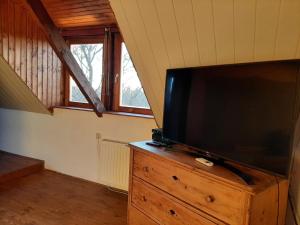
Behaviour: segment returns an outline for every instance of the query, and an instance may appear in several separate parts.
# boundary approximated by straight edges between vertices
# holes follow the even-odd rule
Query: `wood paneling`
[[[19,1],[1,0],[0,3],[0,22],[1,26],[0,33],[0,54],[8,63],[39,99],[48,108],[62,104],[62,82],[61,63],[52,49],[40,27],[30,14]]]
[[[176,0],[132,0],[128,1],[122,0],[110,0],[111,5],[127,46],[132,57],[149,101],[159,126],[162,124],[165,72],[167,68],[246,62],[296,58],[300,58],[300,0],[232,0],[228,1],[216,0],[188,0],[184,1]]]
[[[63,63],[66,70],[72,77],[76,83],[82,93],[94,109],[96,114],[100,117],[105,109],[104,104],[103,104],[83,72],[72,53],[69,46],[61,35],[59,30],[53,22],[44,6],[41,1],[37,0],[27,0],[26,4],[29,10],[34,16],[34,18],[40,23],[44,33],[40,40],[47,38],[53,49],[59,58]],[[45,41],[40,42],[39,53],[38,52],[39,58],[38,63],[42,72],[42,78],[39,78],[38,85],[47,86],[47,60],[48,62],[47,46],[45,47]],[[47,92],[42,94],[44,97],[47,93]],[[38,91],[38,97],[40,94]]]
[[[113,12],[111,8],[108,0],[63,0],[65,1],[57,0],[42,0],[43,3],[47,10],[57,27],[62,28],[77,27],[92,26],[107,25],[111,25],[116,24],[115,18]]]

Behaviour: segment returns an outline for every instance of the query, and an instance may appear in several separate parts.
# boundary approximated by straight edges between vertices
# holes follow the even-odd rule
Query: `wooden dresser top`
[[[189,152],[183,151],[184,147],[177,146],[174,148],[157,147],[151,146],[146,144],[147,141],[138,142],[130,143],[130,147],[140,151],[153,157],[159,158],[163,158],[163,160],[168,160],[181,166],[198,173],[198,174],[210,179],[218,181],[250,193],[252,194],[256,194],[261,191],[270,186],[274,185],[284,179],[273,175],[268,174],[236,163],[230,162],[231,165],[237,168],[243,172],[251,176],[254,181],[254,185],[249,185],[244,182],[240,177],[222,166],[216,165],[212,167],[208,167],[199,163],[195,160],[195,156],[192,156]]]

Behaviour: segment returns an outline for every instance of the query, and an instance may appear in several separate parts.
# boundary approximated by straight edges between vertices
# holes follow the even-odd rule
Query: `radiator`
[[[130,155],[130,151],[127,143],[120,141],[113,140],[107,139],[100,139],[98,143],[98,155],[99,159],[98,166],[98,173],[99,183],[103,184],[107,186],[122,190],[128,191],[129,167]]]

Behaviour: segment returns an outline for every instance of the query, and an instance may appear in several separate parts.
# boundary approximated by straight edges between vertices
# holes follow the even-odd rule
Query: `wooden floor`
[[[126,225],[127,197],[126,195],[115,193],[100,185],[45,170],[35,174],[12,181],[0,184],[0,224],[3,225]]]
[[[13,154],[11,153],[5,152],[0,150],[0,183],[19,178],[40,171],[44,168],[44,162],[40,160],[30,158]]]

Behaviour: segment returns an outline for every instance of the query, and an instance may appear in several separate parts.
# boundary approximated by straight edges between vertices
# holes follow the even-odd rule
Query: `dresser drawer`
[[[128,211],[128,225],[158,225],[158,224],[145,215],[140,211],[134,207],[133,206],[129,206]]]
[[[162,158],[159,159],[139,151],[134,151],[133,162],[133,175],[138,177],[176,197],[213,216],[229,224],[238,225],[245,224],[248,195],[237,189],[232,188],[201,176],[196,172],[175,163],[169,160]]]
[[[136,178],[134,178],[132,184],[132,200],[131,204],[144,211],[148,215],[153,218],[161,224],[168,225],[207,225],[220,224],[210,220],[199,214],[189,209],[180,203],[170,196],[156,188],[140,181]]]

